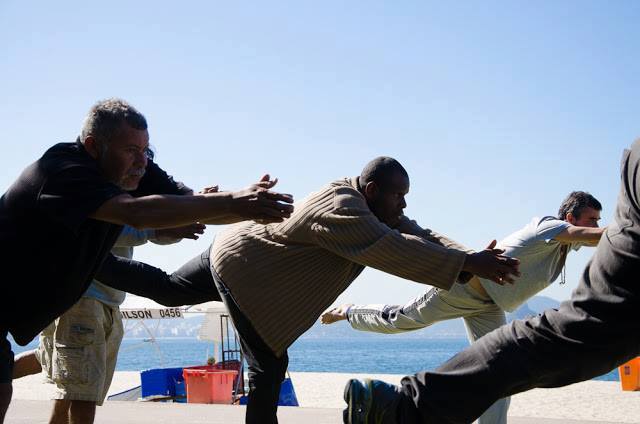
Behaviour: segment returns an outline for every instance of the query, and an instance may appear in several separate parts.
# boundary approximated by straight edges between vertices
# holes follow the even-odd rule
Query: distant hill
[[[156,337],[196,337],[203,320],[203,316],[193,316],[185,319],[174,319],[155,321],[151,320],[146,322],[148,328],[153,330]],[[351,338],[382,337],[389,337],[389,335],[383,335],[375,333],[355,331],[344,321],[327,326],[318,322],[301,337],[306,338],[338,338],[347,337]],[[392,336],[424,338],[467,337],[462,319],[456,319],[442,322],[425,329]],[[520,319],[535,315],[549,308],[557,308],[559,304],[557,300],[542,296],[535,296],[513,313],[507,315],[507,320]],[[150,334],[141,326],[136,326],[132,320],[127,323],[128,330],[124,337],[135,338],[148,338]]]

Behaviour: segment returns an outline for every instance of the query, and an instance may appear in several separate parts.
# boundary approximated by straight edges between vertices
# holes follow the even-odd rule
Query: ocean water
[[[289,350],[289,370],[296,372],[342,372],[365,373],[410,374],[422,370],[434,369],[469,344],[464,338],[404,338],[395,336],[375,338],[300,338]],[[214,348],[212,343],[197,340],[193,338],[163,338],[152,343],[141,339],[124,339],[118,356],[117,371],[135,371],[163,367],[176,367],[205,364],[208,356],[213,356]],[[617,369],[596,378],[596,380],[619,381]],[[37,340],[25,347],[13,346],[16,353],[37,347]]]

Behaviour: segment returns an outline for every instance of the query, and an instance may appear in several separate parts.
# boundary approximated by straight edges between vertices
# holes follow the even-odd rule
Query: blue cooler
[[[141,371],[140,375],[141,381],[141,397],[156,396],[163,396],[172,397],[176,396],[176,382],[183,382],[183,368],[163,368],[161,369],[153,369]]]

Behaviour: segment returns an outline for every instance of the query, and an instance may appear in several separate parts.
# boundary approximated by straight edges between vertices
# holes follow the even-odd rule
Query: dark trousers
[[[256,332],[251,324],[239,308],[224,283],[211,268],[208,248],[202,254],[194,258],[170,275],[155,267],[129,259],[111,256],[106,260],[96,279],[112,287],[152,299],[166,306],[176,306],[201,303],[213,300],[224,301],[239,336],[242,351],[248,366],[249,384],[250,388],[245,421],[250,424],[277,424],[276,412],[281,383],[284,379],[288,364],[288,357],[286,352],[280,357],[275,355]]]
[[[212,271],[217,288],[229,312],[231,318],[238,333],[242,350],[248,366],[249,388],[248,400],[245,420],[247,424],[277,424],[278,420],[276,415],[281,384],[285,377],[288,364],[288,357],[286,352],[280,357],[276,356],[257,333],[249,321],[240,310],[232,296],[222,280]]]
[[[490,333],[448,361],[434,372],[421,372],[403,379],[401,385],[404,396],[397,413],[401,423],[471,423],[498,399],[537,387],[558,387],[589,379],[607,372],[634,357],[640,353],[640,237],[640,140],[622,157],[622,187],[618,200],[614,222],[608,227],[570,300],[562,303],[558,310],[547,310],[541,315],[531,319],[513,322]]]

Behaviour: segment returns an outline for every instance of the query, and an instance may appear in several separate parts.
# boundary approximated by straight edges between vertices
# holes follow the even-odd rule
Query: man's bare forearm
[[[264,189],[257,184],[247,189],[236,192],[203,193],[189,196],[161,195],[153,195],[135,198],[127,194],[120,195],[109,200],[102,205],[92,214],[92,218],[123,225],[127,225],[139,229],[153,228],[158,229],[178,227],[198,222],[213,224],[224,224],[252,219],[262,222],[279,222],[290,216],[293,210],[293,198],[289,195],[271,192]]]
[[[596,230],[591,234],[589,235],[588,240],[584,243],[588,246],[594,247],[597,246],[602,236],[606,231],[606,227],[602,228],[598,228],[592,230]]]
[[[94,213],[93,218],[123,225],[128,225],[138,229],[152,228],[156,229],[178,227],[196,222],[219,223],[218,219],[223,217],[226,222],[231,216],[243,219],[232,211],[232,198],[231,193],[212,193],[187,196],[165,195],[153,195],[136,198],[126,195],[112,199],[106,203]]]
[[[230,193],[214,193],[210,194],[199,194],[191,196],[178,196],[156,195],[137,198],[131,206],[131,218],[138,224],[137,228],[170,228],[190,224],[194,222],[200,222],[208,224],[226,224],[231,218],[240,221],[244,220],[240,215],[232,212],[232,205],[233,199]]]
[[[122,194],[106,201],[92,214],[90,218],[123,225],[128,225],[138,229],[152,228],[156,229],[171,228],[199,222],[214,224],[223,224],[252,219],[265,223],[280,222],[291,215],[293,211],[293,196],[270,191],[278,179],[271,181],[268,175],[264,175],[259,182],[239,191],[231,192],[217,192],[217,187],[195,195],[152,195],[135,198],[127,194]]]
[[[556,240],[565,243],[581,243],[593,246],[597,245],[602,235],[606,231],[606,227],[602,228],[590,227],[570,226],[553,238]]]

